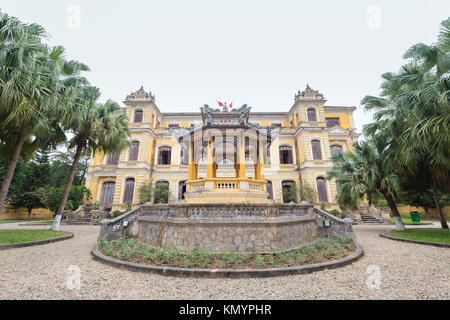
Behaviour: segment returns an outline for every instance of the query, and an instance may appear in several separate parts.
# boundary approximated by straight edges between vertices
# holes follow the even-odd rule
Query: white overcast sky
[[[68,58],[85,62],[92,70],[86,75],[92,84],[101,88],[103,101],[109,98],[122,102],[127,94],[138,89],[142,85],[156,95],[157,103],[162,112],[197,111],[204,103],[216,107],[216,100],[230,101],[234,99],[236,105],[247,104],[255,111],[288,111],[293,103],[295,93],[308,84],[324,94],[328,105],[349,105],[358,107],[354,117],[359,131],[362,125],[371,121],[371,115],[363,111],[359,103],[365,95],[377,95],[381,84],[380,75],[385,72],[398,70],[403,62],[402,55],[414,43],[423,42],[429,44],[436,40],[440,22],[450,16],[450,0],[406,0],[384,1],[349,0],[335,1],[233,0],[145,1],[129,0],[125,1],[1,0],[0,9],[27,22],[35,22],[42,25],[51,35],[50,43],[65,46]]]

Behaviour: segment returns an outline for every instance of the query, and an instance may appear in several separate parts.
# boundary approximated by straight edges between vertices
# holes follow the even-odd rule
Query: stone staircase
[[[105,213],[101,210],[96,210],[89,206],[84,205],[73,212],[68,212],[66,215],[65,223],[69,225],[91,225],[98,224],[99,220],[106,217]]]
[[[360,214],[362,223],[367,224],[382,224],[383,222],[382,220],[376,217],[370,213],[366,211],[361,211]]]

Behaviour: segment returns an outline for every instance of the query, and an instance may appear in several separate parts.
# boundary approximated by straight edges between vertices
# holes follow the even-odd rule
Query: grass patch
[[[49,225],[53,224],[53,220],[49,220],[45,221],[35,221],[29,222],[26,224],[31,225]]]
[[[19,222],[23,222],[27,220],[0,220],[0,224],[12,223]]]
[[[391,233],[391,235],[401,238],[408,239],[439,243],[450,244],[450,229],[409,229],[404,231],[396,231]]]
[[[10,244],[26,242],[30,242],[39,240],[48,239],[59,237],[65,235],[66,233],[58,231],[50,230],[0,230],[0,244]]]
[[[182,251],[178,248],[170,249],[156,248],[135,239],[122,239],[113,241],[109,241],[104,238],[100,238],[98,242],[99,250],[104,254],[111,257],[131,262],[153,265],[190,268],[213,269],[257,269],[283,267],[290,267],[330,261],[340,259],[351,254],[356,250],[356,246],[352,239],[348,239],[336,238],[335,240],[325,239],[319,239],[315,241],[304,245],[294,250],[290,251],[270,254],[252,253],[247,254],[234,251],[220,252],[213,252],[205,248],[197,247],[191,251]]]
[[[401,219],[403,223],[414,224],[420,225],[421,224],[426,224],[430,222],[423,222],[425,221],[417,222],[413,222],[411,218],[405,217],[401,217]],[[391,217],[391,220],[394,224],[395,222],[395,221],[393,217]]]

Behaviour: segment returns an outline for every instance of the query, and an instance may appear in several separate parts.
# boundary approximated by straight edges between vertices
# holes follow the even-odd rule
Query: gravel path
[[[117,269],[92,260],[90,250],[95,243],[99,230],[97,226],[62,226],[62,230],[75,232],[75,238],[66,241],[39,246],[0,251],[0,299],[224,299],[228,300],[233,299],[450,299],[450,249],[411,244],[380,238],[378,233],[391,230],[394,226],[374,225],[359,225],[354,227],[358,239],[365,251],[365,256],[351,265],[339,269],[322,271],[311,274],[259,279],[188,279],[138,273]],[[81,271],[81,288],[72,290],[67,288],[68,266],[77,265]],[[371,264],[380,267],[381,276],[379,289],[369,289],[366,284],[370,274],[366,272]],[[20,227],[16,224],[0,224],[0,229],[25,229],[31,227]],[[435,222],[434,227],[440,226]]]

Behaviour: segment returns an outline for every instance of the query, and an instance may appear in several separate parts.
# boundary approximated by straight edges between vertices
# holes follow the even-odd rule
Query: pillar
[[[241,132],[240,136],[239,137],[239,143],[238,148],[239,146],[238,162],[239,160],[238,167],[238,172],[237,177],[240,178],[244,178],[246,177],[245,172],[245,135]]]
[[[207,154],[207,178],[215,178],[215,168],[213,156],[213,140],[212,142],[213,137],[209,136],[208,135]]]

